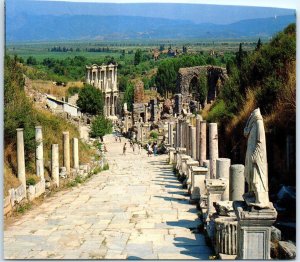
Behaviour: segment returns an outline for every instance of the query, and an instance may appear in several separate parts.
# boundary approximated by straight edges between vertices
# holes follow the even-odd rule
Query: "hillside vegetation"
[[[4,172],[4,191],[6,195],[9,188],[17,186],[19,182],[16,178],[17,171],[16,152],[16,128],[24,128],[25,157],[26,161],[26,179],[30,177],[39,180],[35,175],[35,126],[41,125],[43,129],[44,158],[45,168],[45,177],[49,176],[50,174],[51,144],[59,144],[60,163],[62,166],[62,158],[63,154],[62,147],[62,131],[70,131],[70,139],[80,136],[76,127],[65,120],[59,117],[52,115],[49,111],[36,110],[25,94],[24,87],[24,78],[21,64],[17,60],[6,56],[5,61],[4,103],[5,107],[4,112],[4,137],[5,141]],[[88,146],[80,141],[79,144],[80,162],[85,163],[90,160],[91,151]]]
[[[232,158],[236,162],[243,163],[246,148],[245,145],[246,140],[243,136],[243,129],[250,114],[255,108],[259,107],[263,115],[266,129],[268,148],[268,152],[269,172],[273,178],[277,176],[281,178],[280,182],[284,182],[293,184],[295,181],[295,164],[290,171],[286,169],[286,137],[289,135],[295,137],[296,118],[296,28],[295,24],[291,24],[281,32],[274,37],[271,42],[267,44],[263,44],[259,41],[255,50],[250,53],[244,52],[241,45],[234,62],[227,64],[227,70],[229,74],[229,79],[223,88],[214,104],[205,116],[207,120],[219,122],[220,126],[221,149],[222,154]]]

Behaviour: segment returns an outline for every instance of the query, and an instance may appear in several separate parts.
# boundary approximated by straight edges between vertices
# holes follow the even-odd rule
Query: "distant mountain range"
[[[115,40],[138,39],[189,39],[193,38],[212,39],[262,37],[269,37],[283,29],[289,24],[295,22],[296,19],[294,15],[281,16],[265,18],[250,19],[224,25],[209,23],[196,23],[192,21],[149,17],[116,15],[112,16],[88,15],[29,15],[23,12],[23,14],[12,16],[6,16],[6,42],[41,41],[88,40]]]

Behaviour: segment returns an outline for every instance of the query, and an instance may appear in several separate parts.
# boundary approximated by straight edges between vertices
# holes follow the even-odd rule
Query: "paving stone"
[[[166,164],[167,155],[148,158],[145,151],[142,155],[135,155],[130,152],[125,157],[121,153],[123,145],[108,139],[107,146],[108,150],[107,157],[111,169],[93,176],[90,180],[78,187],[59,192],[44,201],[40,206],[28,211],[27,213],[4,230],[4,250],[5,258],[14,259],[125,259],[133,260],[140,259],[207,259],[212,252],[205,244],[204,236],[200,234],[193,234],[189,228],[195,228],[199,223],[195,206],[189,204],[189,197],[174,176],[170,166]]]

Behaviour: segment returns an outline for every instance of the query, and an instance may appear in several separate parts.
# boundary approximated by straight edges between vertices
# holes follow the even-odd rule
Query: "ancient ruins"
[[[225,155],[220,155],[219,150],[218,124],[205,121],[199,112],[204,105],[200,103],[194,82],[198,80],[200,73],[205,75],[208,88],[206,96],[206,103],[212,103],[227,78],[225,68],[205,66],[181,68],[178,73],[178,93],[171,99],[162,99],[155,90],[145,90],[143,81],[135,81],[134,102],[130,112],[125,102],[120,113],[117,109],[119,93],[117,87],[117,65],[107,65],[87,67],[86,82],[100,89],[105,95],[105,111],[107,117],[120,117],[115,123],[115,129],[127,138],[125,142],[133,142],[133,158],[128,158],[136,165],[130,170],[116,162],[114,172],[119,182],[120,172],[124,171],[132,183],[147,183],[149,197],[145,200],[141,194],[130,187],[129,194],[133,194],[135,200],[148,201],[155,198],[150,188],[154,187],[149,172],[145,178],[145,169],[138,170],[146,163],[138,165],[134,162],[146,157],[146,153],[135,152],[135,144],[145,146],[149,143],[157,143],[159,152],[168,154],[168,169],[182,184],[182,188],[188,196],[190,205],[196,206],[200,218],[197,227],[206,237],[214,252],[214,258],[225,259],[271,259],[271,250],[280,249],[280,252],[287,252],[289,243],[281,240],[277,229],[273,226],[277,217],[277,212],[269,198],[268,185],[268,174],[265,133],[263,119],[258,108],[250,115],[244,131],[247,142],[247,150],[244,163],[232,164],[232,160]],[[51,154],[51,181],[46,181],[44,175],[43,136],[41,126],[36,126],[36,173],[41,181],[33,186],[26,187],[24,140],[22,127],[17,129],[17,146],[18,176],[22,186],[11,190],[9,196],[4,199],[6,212],[25,198],[31,200],[43,194],[48,186],[60,187],[60,180],[69,176],[86,175],[92,168],[79,162],[78,138],[73,138],[70,145],[70,135],[68,131],[62,133],[63,149],[62,166],[59,161],[58,144],[53,144]],[[127,258],[127,252],[137,252],[136,246],[131,250],[127,237],[122,247],[126,252],[110,253],[104,258]],[[127,229],[126,233],[136,230],[133,225],[123,221],[128,214],[127,210],[126,215],[112,225],[123,226],[117,230]],[[153,247],[147,251],[145,258],[173,258],[153,252]],[[144,220],[148,211],[143,209],[140,213],[136,213],[135,220],[137,224]],[[208,249],[196,246],[199,257],[207,258],[209,253]],[[163,241],[173,238],[162,227]],[[131,175],[136,168],[141,176],[135,182]],[[123,155],[114,151],[110,157],[119,160]],[[118,186],[112,198],[118,197],[121,185]],[[152,169],[156,179],[161,169]],[[157,227],[153,222],[143,222],[148,226],[155,225],[154,231]],[[110,192],[111,188],[104,192],[99,189],[104,196]],[[126,206],[126,210],[137,208],[137,204],[133,207]],[[176,218],[182,216],[176,208]],[[154,204],[150,201],[143,204],[147,206]],[[142,213],[142,220],[136,219]],[[127,182],[126,176],[121,184]],[[147,238],[154,237],[145,233]],[[106,199],[105,205],[112,199]],[[121,196],[123,201],[128,196]],[[169,201],[169,196],[162,197]],[[100,213],[101,207],[96,208]],[[160,222],[164,226],[171,226]],[[183,258],[181,255],[174,258]],[[191,259],[188,255],[184,258]],[[185,214],[183,221],[187,219]]]

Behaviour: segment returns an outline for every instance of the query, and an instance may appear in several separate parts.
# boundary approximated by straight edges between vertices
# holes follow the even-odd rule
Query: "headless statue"
[[[248,205],[260,208],[269,208],[270,202],[269,203],[268,186],[268,178],[267,157],[266,146],[265,131],[262,116],[258,107],[251,114],[247,122],[246,126],[244,130],[244,135],[248,138],[247,147],[246,157],[245,162],[245,169],[244,173],[248,186],[248,193],[244,194],[244,198]]]

